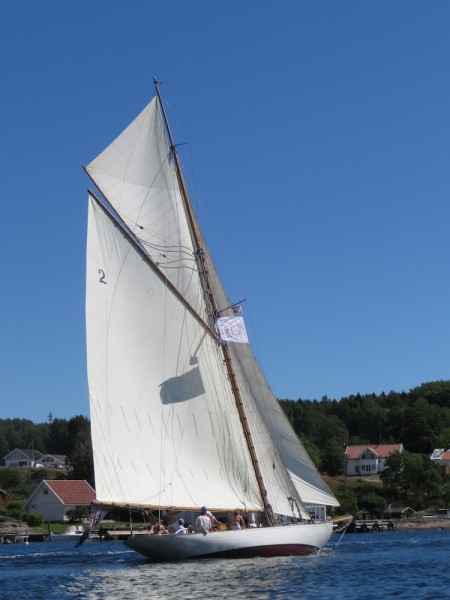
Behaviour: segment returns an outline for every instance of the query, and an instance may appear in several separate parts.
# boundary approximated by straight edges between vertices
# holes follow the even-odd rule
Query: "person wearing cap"
[[[212,514],[204,505],[201,509],[201,514],[197,518],[195,522],[194,527],[189,526],[189,532],[197,532],[207,535],[213,527],[213,523],[214,521],[218,522]]]
[[[210,520],[211,524],[211,528],[213,528],[219,525],[220,525],[220,521],[218,521],[212,513],[212,512],[208,510],[205,506],[201,506],[201,514],[206,514],[206,515]]]
[[[205,507],[202,507],[200,515],[196,519],[194,526],[189,526],[189,533],[202,533],[203,535],[207,535],[211,529],[212,524],[210,519],[206,512],[207,512]]]

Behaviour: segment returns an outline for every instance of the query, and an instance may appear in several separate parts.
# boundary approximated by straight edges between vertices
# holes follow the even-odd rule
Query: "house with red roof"
[[[42,480],[28,499],[26,506],[29,513],[37,513],[42,515],[45,521],[51,522],[67,520],[67,512],[81,506],[90,507],[91,503],[96,497],[95,490],[84,480]]]
[[[349,476],[365,476],[378,474],[383,472],[385,468],[385,461],[387,457],[395,452],[404,452],[403,446],[400,442],[395,444],[374,444],[347,446],[345,453],[347,458],[347,467],[346,474]]]
[[[443,448],[439,448],[434,450],[430,457],[430,459],[434,461],[441,469],[444,474],[450,474],[450,449]]]

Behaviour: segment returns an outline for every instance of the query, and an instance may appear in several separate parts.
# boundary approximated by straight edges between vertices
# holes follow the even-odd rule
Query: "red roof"
[[[443,461],[450,461],[450,450],[445,450],[440,457],[440,460]]]
[[[358,459],[365,450],[370,449],[377,455],[382,458],[385,458],[394,452],[402,450],[402,444],[398,443],[399,444],[376,444],[360,445],[348,446],[346,450],[346,454],[349,459]]]
[[[73,505],[80,505],[89,504],[96,499],[96,494],[94,489],[84,480],[44,480],[44,482],[61,500],[64,504]]]

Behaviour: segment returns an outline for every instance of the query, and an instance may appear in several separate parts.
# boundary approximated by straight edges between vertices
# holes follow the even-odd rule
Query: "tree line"
[[[65,455],[71,478],[76,479],[86,479],[92,486],[94,482],[90,429],[90,422],[88,418],[81,415],[75,416],[68,420],[56,418],[50,413],[46,422],[37,424],[27,419],[0,419],[0,459],[16,448],[25,449],[33,448],[43,454],[54,454]]]
[[[325,397],[320,400],[279,400],[288,419],[320,472],[335,478],[330,483],[342,506],[353,515],[363,507],[380,516],[390,502],[407,504],[417,510],[426,508],[450,505],[450,477],[443,474],[428,457],[434,448],[448,448],[450,444],[450,381],[438,381],[424,384],[407,392],[394,392],[343,397],[338,401]],[[46,422],[37,424],[25,419],[0,419],[0,458],[15,448],[34,448],[43,453],[67,455],[68,476],[74,479],[86,479],[95,489],[89,418],[79,415],[68,420],[55,418],[50,414]],[[361,478],[344,478],[346,463],[344,451],[346,445],[388,443],[401,442],[406,450],[402,455],[393,455],[386,460],[388,468],[381,478],[381,484],[376,487]],[[0,487],[5,486],[4,471],[0,476]],[[36,475],[40,480],[45,474],[43,468]]]
[[[363,395],[359,394],[344,397],[339,400],[331,400],[326,397],[319,401],[313,400],[279,400],[296,433],[302,441],[319,469],[331,475],[343,474],[345,462],[342,450],[345,445],[391,443],[400,442],[408,452],[429,455],[436,448],[450,447],[450,380],[426,383],[407,392],[395,392]]]
[[[280,403],[294,430],[301,440],[319,470],[332,476],[344,474],[345,470],[344,447],[348,445],[371,443],[390,443],[401,442],[408,452],[428,455],[436,448],[450,447],[450,380],[426,383],[407,392],[394,392],[362,395],[358,394],[334,400],[324,397],[320,400],[295,400],[281,399]],[[79,415],[68,420],[55,418],[50,413],[46,422],[37,424],[27,419],[0,419],[0,458],[15,448],[28,448],[33,447],[43,453],[63,454],[68,456],[72,467],[76,467],[77,474],[81,475],[79,467],[87,466],[92,457],[90,434],[90,422],[87,417]],[[90,466],[84,478],[92,482],[93,470]]]

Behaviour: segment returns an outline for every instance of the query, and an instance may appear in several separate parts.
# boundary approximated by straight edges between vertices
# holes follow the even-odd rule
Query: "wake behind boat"
[[[76,543],[83,536],[84,530],[82,526],[69,526],[64,532],[58,533],[54,533],[50,531],[44,538],[43,542],[72,542]]]
[[[96,489],[97,520],[108,509],[121,507],[153,514],[175,507],[179,511],[196,511],[205,503],[219,513],[240,512],[257,515],[261,527],[231,531],[203,532],[184,535],[141,535],[129,538],[125,545],[155,560],[175,560],[199,557],[234,557],[299,555],[315,553],[326,544],[334,528],[326,516],[326,507],[339,505],[298,439],[266,381],[248,343],[241,305],[231,302],[214,266],[190,200],[156,80],[156,95],[136,119],[85,169],[100,192],[89,191],[86,302],[88,372]]]

